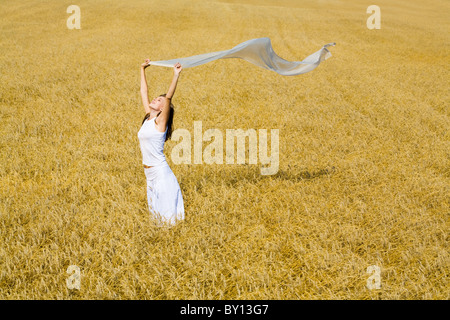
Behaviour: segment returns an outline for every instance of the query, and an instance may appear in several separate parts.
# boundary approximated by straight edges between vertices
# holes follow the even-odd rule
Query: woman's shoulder
[[[153,118],[153,120],[155,123],[155,127],[157,130],[157,131],[161,133],[166,133],[168,129],[168,125],[166,123],[165,130],[164,132],[162,131],[160,131],[160,129],[159,125],[157,121],[157,119],[159,115],[159,113],[157,116]]]

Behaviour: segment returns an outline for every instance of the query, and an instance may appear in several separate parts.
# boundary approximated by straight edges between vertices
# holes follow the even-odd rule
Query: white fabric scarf
[[[337,45],[333,42],[325,45],[318,51],[309,56],[302,61],[297,61],[293,62],[287,61],[279,57],[274,51],[269,38],[264,37],[246,41],[229,50],[220,51],[202,54],[189,57],[162,61],[150,61],[149,65],[168,67],[173,67],[178,62],[185,68],[195,67],[218,59],[233,58],[238,58],[243,59],[260,67],[274,71],[281,75],[290,76],[306,73],[313,70],[323,61],[332,56],[327,47]]]

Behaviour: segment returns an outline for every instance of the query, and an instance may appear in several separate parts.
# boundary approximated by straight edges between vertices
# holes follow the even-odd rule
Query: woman
[[[140,68],[141,80],[141,87],[140,91],[143,105],[146,113],[138,134],[143,159],[144,171],[147,181],[147,198],[150,212],[155,216],[159,222],[166,223],[173,225],[180,220],[184,220],[184,204],[180,187],[176,178],[169,166],[163,153],[165,141],[171,137],[173,126],[174,109],[171,100],[174,94],[180,73],[182,69],[181,64],[177,63],[174,67],[174,75],[170,86],[168,92],[157,97],[150,102],[148,98],[148,88],[145,74],[145,70],[149,65],[150,60],[147,58]]]

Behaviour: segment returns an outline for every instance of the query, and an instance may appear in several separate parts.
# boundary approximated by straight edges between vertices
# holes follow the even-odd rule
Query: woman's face
[[[154,98],[151,102],[149,106],[155,110],[157,111],[161,111],[165,104],[165,100],[166,98],[161,96],[157,96],[159,97]]]

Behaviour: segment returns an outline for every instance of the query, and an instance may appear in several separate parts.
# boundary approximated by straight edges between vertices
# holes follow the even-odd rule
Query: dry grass
[[[449,299],[449,107],[449,1],[377,1],[381,9],[381,30],[366,29],[366,1],[169,1],[76,1],[81,10],[81,30],[67,30],[66,1],[7,1],[1,1],[0,74],[0,299]],[[259,165],[174,165],[169,157],[175,141],[166,143],[166,156],[180,184],[185,201],[186,221],[172,229],[155,229],[150,222],[137,133],[144,114],[139,95],[139,64],[147,57],[159,60],[229,49],[245,40],[268,36],[277,54],[288,60],[301,60],[328,42],[336,42],[331,58],[311,73],[287,78],[238,59],[220,60],[182,72],[174,101],[177,109],[175,127],[192,130],[194,121],[201,120],[204,128],[280,129],[280,171],[274,176],[261,176]],[[151,98],[167,90],[173,70],[151,66],[147,71]],[[381,267],[381,289],[368,291],[366,268],[372,264]],[[81,290],[68,290],[66,268],[73,264],[81,268]]]

